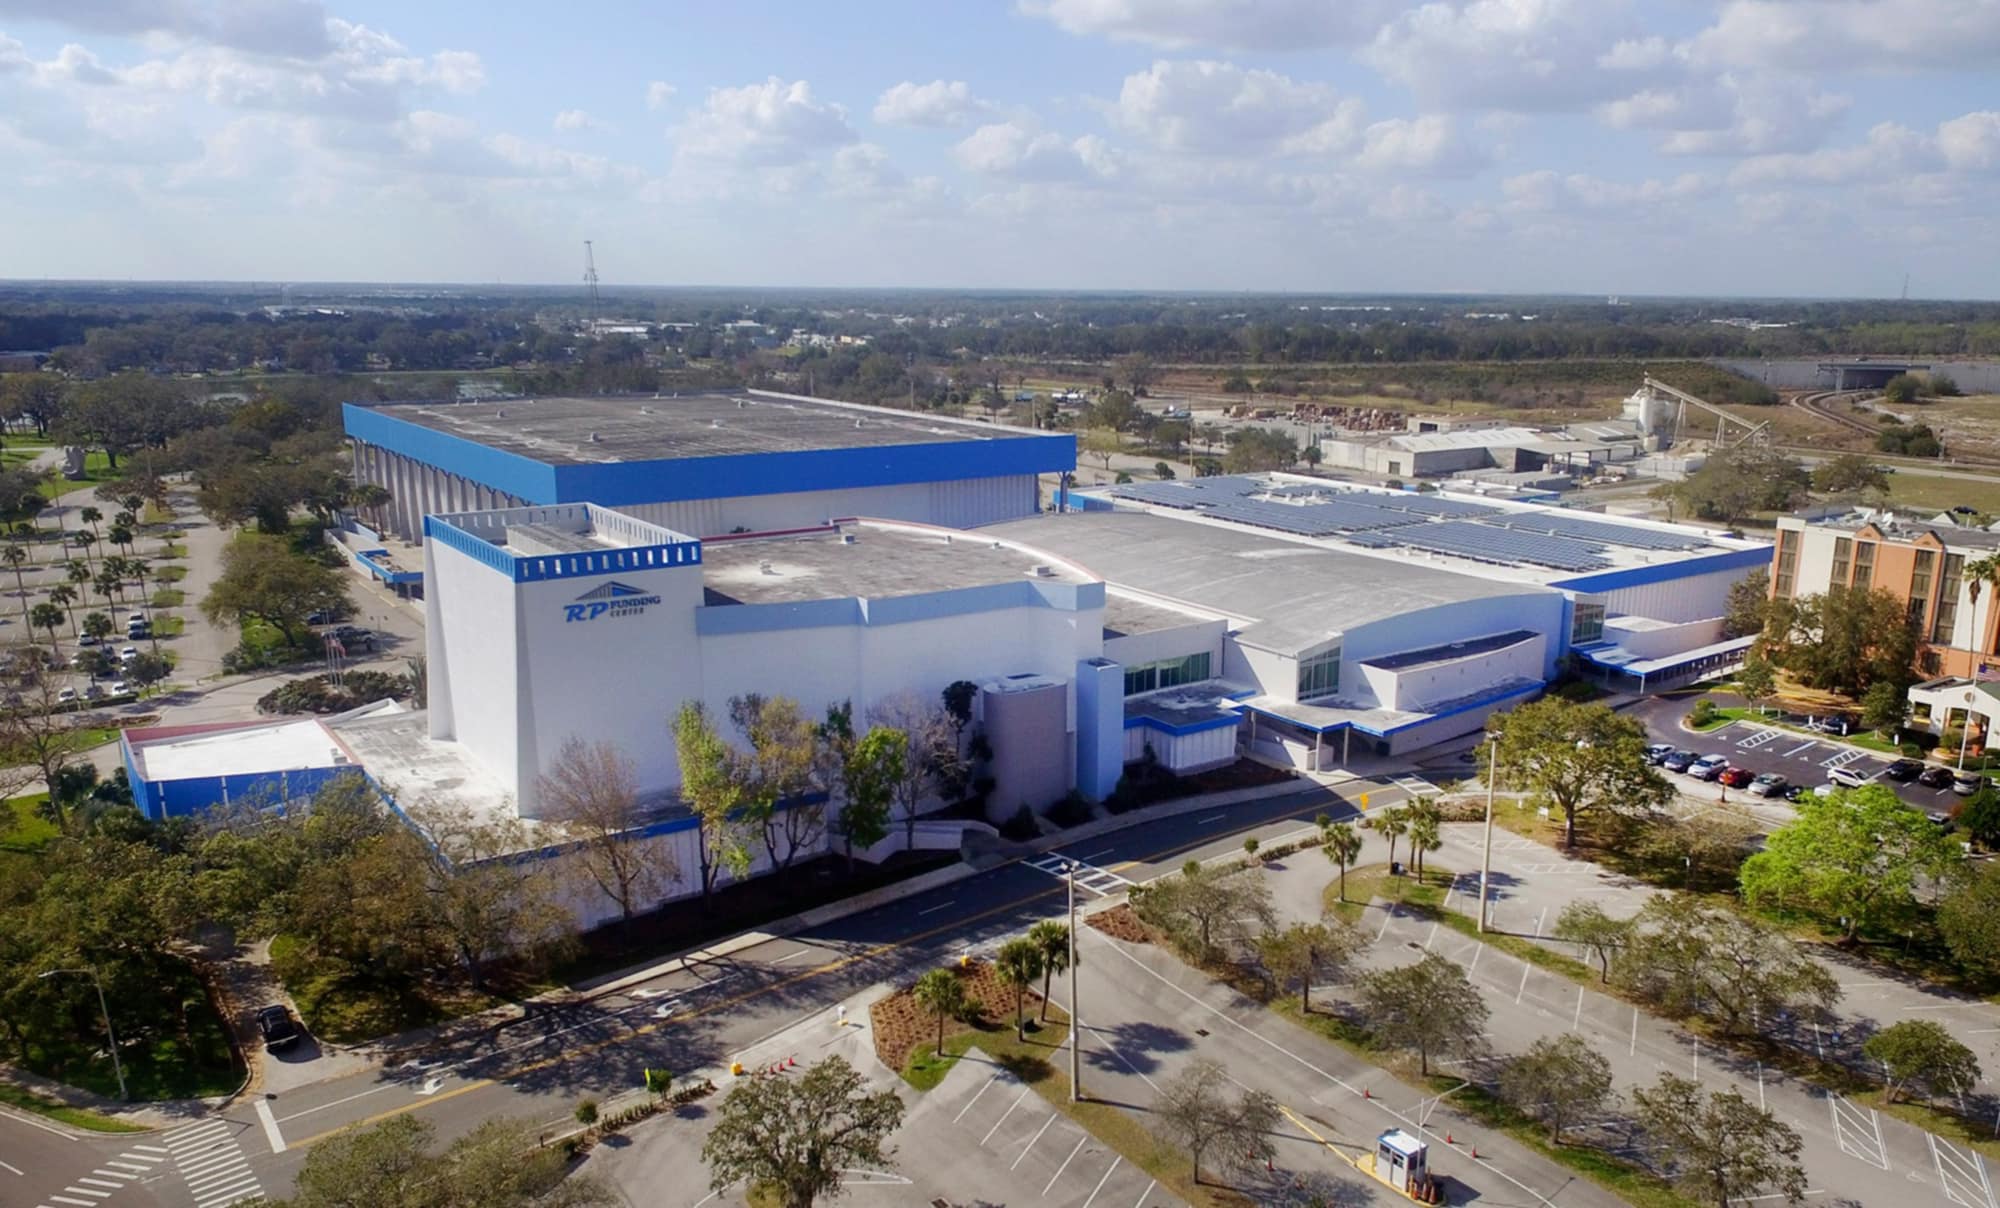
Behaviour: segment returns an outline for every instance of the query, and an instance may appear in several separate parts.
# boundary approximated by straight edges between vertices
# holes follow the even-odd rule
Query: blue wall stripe
[[[1726,571],[1768,566],[1773,558],[1773,546],[1725,552],[1701,557],[1620,569],[1564,580],[1552,581],[1549,586],[1563,590],[1595,594]]]
[[[349,436],[515,496],[531,504],[558,503],[554,468],[524,456],[493,448],[395,417],[394,409],[343,404],[344,425]]]

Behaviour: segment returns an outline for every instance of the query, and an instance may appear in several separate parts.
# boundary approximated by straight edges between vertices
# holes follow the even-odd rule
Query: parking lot
[[[1827,783],[1829,773],[1838,768],[1851,770],[1892,789],[1908,804],[1926,811],[1949,811],[1959,799],[1948,787],[1932,789],[1914,782],[1893,783],[1881,775],[1892,759],[1835,742],[1741,720],[1699,736],[1677,730],[1662,732],[1662,727],[1654,726],[1657,740],[1702,755],[1721,755],[1731,764],[1756,774],[1777,773],[1792,783],[1811,787]]]

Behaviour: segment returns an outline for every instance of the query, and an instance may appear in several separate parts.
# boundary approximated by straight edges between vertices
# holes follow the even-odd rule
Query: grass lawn
[[[303,954],[295,937],[281,934],[271,943],[272,965],[293,997],[306,1026],[321,1040],[337,1044],[361,1042],[458,1017],[499,1005],[501,998],[456,987],[422,983],[416,978],[372,980],[361,971],[349,976],[342,968],[325,963],[317,964]]]
[[[152,578],[159,583],[176,583],[184,579],[188,572],[187,566],[175,564],[164,564],[156,566],[152,569]]]
[[[170,559],[184,559],[188,557],[188,547],[182,542],[168,542],[162,547],[157,556]]]
[[[0,811],[0,849],[31,854],[39,850],[59,834],[58,828],[40,813],[41,806],[47,799],[46,792],[5,799],[4,811]]]
[[[161,588],[154,593],[151,602],[153,608],[169,608],[181,606],[185,601],[185,593],[177,588]]]
[[[149,1131],[143,1127],[100,1115],[94,1112],[67,1106],[4,1083],[0,1083],[0,1103],[37,1114],[70,1126],[100,1133],[131,1133]]]
[[[1011,1018],[1000,1024],[986,1022],[947,1036],[942,1058],[931,1044],[913,1050],[902,1072],[904,1079],[922,1092],[935,1088],[954,1065],[976,1046],[988,1061],[1015,1074],[1055,1109],[1159,1181],[1160,1186],[1199,1208],[1249,1208],[1251,1201],[1233,1190],[1192,1183],[1190,1159],[1173,1146],[1165,1145],[1122,1108],[1094,1102],[1070,1103],[1065,1052],[1061,1050],[1069,1030],[1061,1009],[1051,1006],[1049,1024],[1028,1033],[1026,1042],[1016,1040]]]
[[[123,466],[115,471],[111,469],[108,456],[102,450],[91,450],[86,455],[83,478],[79,480],[69,480],[59,476],[42,481],[38,489],[45,498],[53,499],[61,495],[92,484],[121,480],[126,475]]]
[[[1892,506],[1921,509],[1929,514],[1956,506],[1969,506],[1989,515],[2000,514],[2000,481],[1989,481],[1939,477],[1911,472],[1898,472],[1890,476],[1888,498]]]
[[[221,1019],[192,967],[183,966],[177,984],[160,999],[151,1027],[136,1037],[121,1031],[120,1055],[131,1100],[143,1101],[229,1095],[241,1084],[244,1075]],[[32,1049],[23,1064],[38,1073],[107,1097],[117,1095],[117,1076],[99,1037],[72,1040],[66,1047]],[[187,1037],[181,1036],[174,1015],[185,1008]]]
[[[1437,908],[1440,904],[1454,874],[1434,865],[1426,867],[1424,880],[1420,884],[1405,865],[1405,876],[1391,877],[1386,863],[1348,868],[1344,902],[1339,895],[1339,877],[1331,878],[1324,892],[1324,908],[1351,924],[1358,923],[1363,916],[1367,902],[1376,897],[1413,906]]]
[[[160,638],[170,638],[179,636],[185,632],[185,618],[178,616],[160,616],[155,619],[153,626],[153,633]],[[156,607],[163,606],[156,603]]]

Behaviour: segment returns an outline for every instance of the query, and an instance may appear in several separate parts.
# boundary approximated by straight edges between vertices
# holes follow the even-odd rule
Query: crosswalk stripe
[[[95,1199],[106,1199],[111,1193],[78,1186],[73,1184],[64,1188],[65,1192],[72,1192],[79,1195],[89,1196]]]
[[[240,1165],[197,1180],[189,1180],[189,1191],[198,1197],[202,1197],[250,1178],[255,1178],[247,1165]]]
[[[118,1183],[99,1178],[85,1177],[78,1177],[76,1183],[115,1189],[123,1185]]]
[[[135,1180],[139,1176],[130,1172],[102,1167],[93,1170],[93,1174],[130,1181]]]
[[[52,1195],[49,1198],[52,1202],[83,1206],[85,1208],[93,1208],[93,1201],[60,1195]]]
[[[135,1149],[151,1153],[164,1155],[172,1152],[164,1147],[147,1144],[140,1144],[135,1146]]]

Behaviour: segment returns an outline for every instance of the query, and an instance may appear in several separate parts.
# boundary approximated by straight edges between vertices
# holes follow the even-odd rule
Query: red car
[[[1717,779],[1724,786],[1734,788],[1746,788],[1754,779],[1754,774],[1747,769],[1731,766],[1720,773]]]

